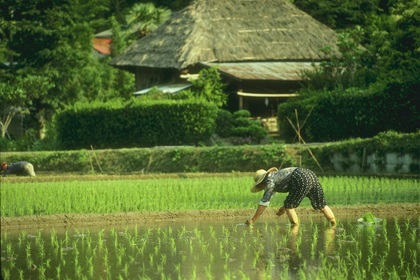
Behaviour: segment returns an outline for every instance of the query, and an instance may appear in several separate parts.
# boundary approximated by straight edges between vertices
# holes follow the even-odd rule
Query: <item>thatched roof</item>
[[[318,61],[327,59],[320,49],[330,45],[337,52],[336,44],[337,40],[335,32],[285,0],[196,0],[188,7],[178,12],[172,14],[171,18],[156,30],[149,35],[132,44],[125,52],[111,61],[111,65],[129,69],[133,67],[171,68],[181,70],[200,62],[237,62],[268,61]]]
[[[221,63],[203,62],[199,64],[208,67],[217,66],[218,71],[229,77],[240,81],[243,80],[253,80],[296,81],[302,81],[302,71],[307,70],[309,71],[314,69],[314,66],[319,65],[319,63],[305,62],[291,62],[249,62],[227,63]]]

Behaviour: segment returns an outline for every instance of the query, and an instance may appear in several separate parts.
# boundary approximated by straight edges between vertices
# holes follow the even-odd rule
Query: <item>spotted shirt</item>
[[[265,187],[263,197],[260,202],[260,205],[268,206],[271,199],[275,194],[277,192],[289,192],[289,188],[288,183],[291,177],[291,175],[296,168],[297,167],[291,167],[275,171],[277,172],[272,172],[267,175]]]
[[[291,167],[293,168],[286,168],[269,174],[266,179],[266,185],[263,196],[260,202],[260,205],[268,206],[273,195],[277,192],[289,192],[284,202],[284,207],[289,209],[298,207],[305,196],[310,199],[313,208],[318,210],[325,207],[326,203],[322,187],[315,173],[308,169]]]

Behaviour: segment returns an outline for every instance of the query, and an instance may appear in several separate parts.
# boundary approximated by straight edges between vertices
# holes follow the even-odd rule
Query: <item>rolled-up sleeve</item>
[[[270,201],[263,202],[262,199],[259,204],[260,205],[268,207],[270,203]]]
[[[265,206],[269,206],[271,198],[275,195],[275,192],[273,191],[274,187],[273,181],[272,181],[270,177],[269,177],[267,181],[267,187],[266,187],[262,198],[260,201],[259,205]]]

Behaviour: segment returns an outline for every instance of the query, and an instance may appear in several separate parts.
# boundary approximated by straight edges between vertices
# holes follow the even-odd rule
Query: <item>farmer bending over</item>
[[[286,213],[289,219],[292,224],[299,224],[295,210],[300,204],[304,197],[308,197],[310,200],[313,208],[321,211],[329,222],[334,226],[336,225],[335,217],[331,209],[326,204],[322,187],[317,177],[314,172],[308,169],[296,167],[285,168],[280,170],[274,167],[273,167],[266,171],[262,169],[255,172],[254,179],[255,182],[250,192],[258,192],[264,189],[264,193],[259,205],[252,219],[247,220],[245,224],[250,225],[256,222],[259,217],[265,210],[269,204],[272,197],[277,192],[288,193],[283,206],[278,210],[277,215],[280,216]]]
[[[31,163],[24,161],[18,161],[20,162],[13,163],[9,165],[6,161],[1,164],[1,170],[4,174],[3,176],[14,174],[18,176],[36,176],[33,165]]]

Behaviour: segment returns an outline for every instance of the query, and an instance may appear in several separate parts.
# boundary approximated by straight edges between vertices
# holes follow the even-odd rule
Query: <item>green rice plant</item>
[[[145,225],[108,227],[100,229],[66,229],[64,233],[46,229],[24,236],[20,233],[2,233],[2,276],[9,275],[9,279],[29,279],[38,277],[40,267],[47,279],[119,279],[189,279],[195,275],[196,279],[355,279],[362,276],[366,279],[381,279],[395,276],[396,279],[419,279],[418,252],[419,235],[413,233],[412,226],[417,227],[418,218],[384,219],[380,225],[366,227],[357,223],[354,217],[348,220],[341,218],[340,226],[334,231],[324,224],[323,220],[302,218],[302,223],[295,232],[290,226],[278,222],[277,218],[270,219],[266,218],[264,223],[258,223],[252,227],[237,226],[237,222],[227,218],[224,222],[199,221],[195,222]],[[50,250],[56,250],[54,243],[59,245],[61,254],[55,256]],[[6,258],[11,254],[19,257],[15,260]],[[138,238],[136,246],[131,245],[137,234]],[[37,270],[27,270],[33,265],[37,265]],[[401,236],[401,243],[397,237],[398,232]],[[64,246],[66,238],[69,246]],[[98,240],[102,240],[100,248]],[[44,257],[39,253],[44,251]],[[17,245],[20,239],[21,245]]]
[[[38,279],[46,279],[45,272],[46,272],[46,268],[42,265],[41,265],[37,268],[38,274]]]
[[[20,280],[24,280],[25,279],[24,276],[24,271],[22,269],[18,269],[19,277]]]
[[[405,227],[405,230],[408,230],[411,226],[411,224],[410,219],[406,218],[404,223]]]
[[[417,235],[418,235],[418,228],[413,228],[409,234],[410,240],[413,243],[415,243]]]
[[[220,178],[215,177],[197,178],[173,178],[134,180],[84,181],[82,177],[80,181],[45,182],[17,182],[3,185],[0,190],[1,198],[1,217],[12,217],[26,215],[42,215],[80,213],[150,212],[163,211],[214,209],[247,209],[254,208],[260,197],[249,192],[249,187],[252,183],[252,177],[248,176]],[[420,197],[415,179],[399,179],[367,177],[354,177],[320,177],[327,200],[336,205],[344,205],[364,203],[391,203],[418,202]],[[304,200],[301,207],[310,207],[309,200]],[[395,185],[400,186],[396,190]]]
[[[367,213],[365,213],[362,217],[362,218],[364,222],[373,223],[375,222],[375,218],[373,214],[369,212]]]
[[[197,266],[193,265],[191,274],[191,278],[189,279],[197,279],[197,274],[196,267]]]
[[[396,234],[397,237],[399,242],[403,241],[402,240],[401,228],[398,222],[398,218],[394,218],[394,223]]]
[[[410,249],[410,257],[413,262],[413,263],[417,264],[418,267],[418,261],[417,263],[418,257],[418,252],[414,249]]]
[[[22,246],[26,238],[26,233],[27,232],[23,231],[19,234],[18,240],[18,244],[19,248]],[[7,241],[7,233],[5,233],[5,241]],[[2,241],[3,243],[3,240]]]
[[[205,269],[205,273],[206,279],[210,280],[214,279],[214,276],[212,275],[211,268],[211,264],[210,264],[203,269]]]
[[[174,269],[178,277],[178,279],[181,279],[181,264],[179,263],[175,264],[174,265]]]
[[[102,248],[103,244],[104,246],[103,234],[104,236],[104,231],[103,229],[99,231],[97,235],[98,236],[97,243],[98,247],[101,248]]]
[[[128,272],[129,268],[128,267],[128,263],[125,263],[123,269],[122,268],[123,274],[124,277],[121,279],[128,279]],[[159,273],[159,270],[158,271]]]

